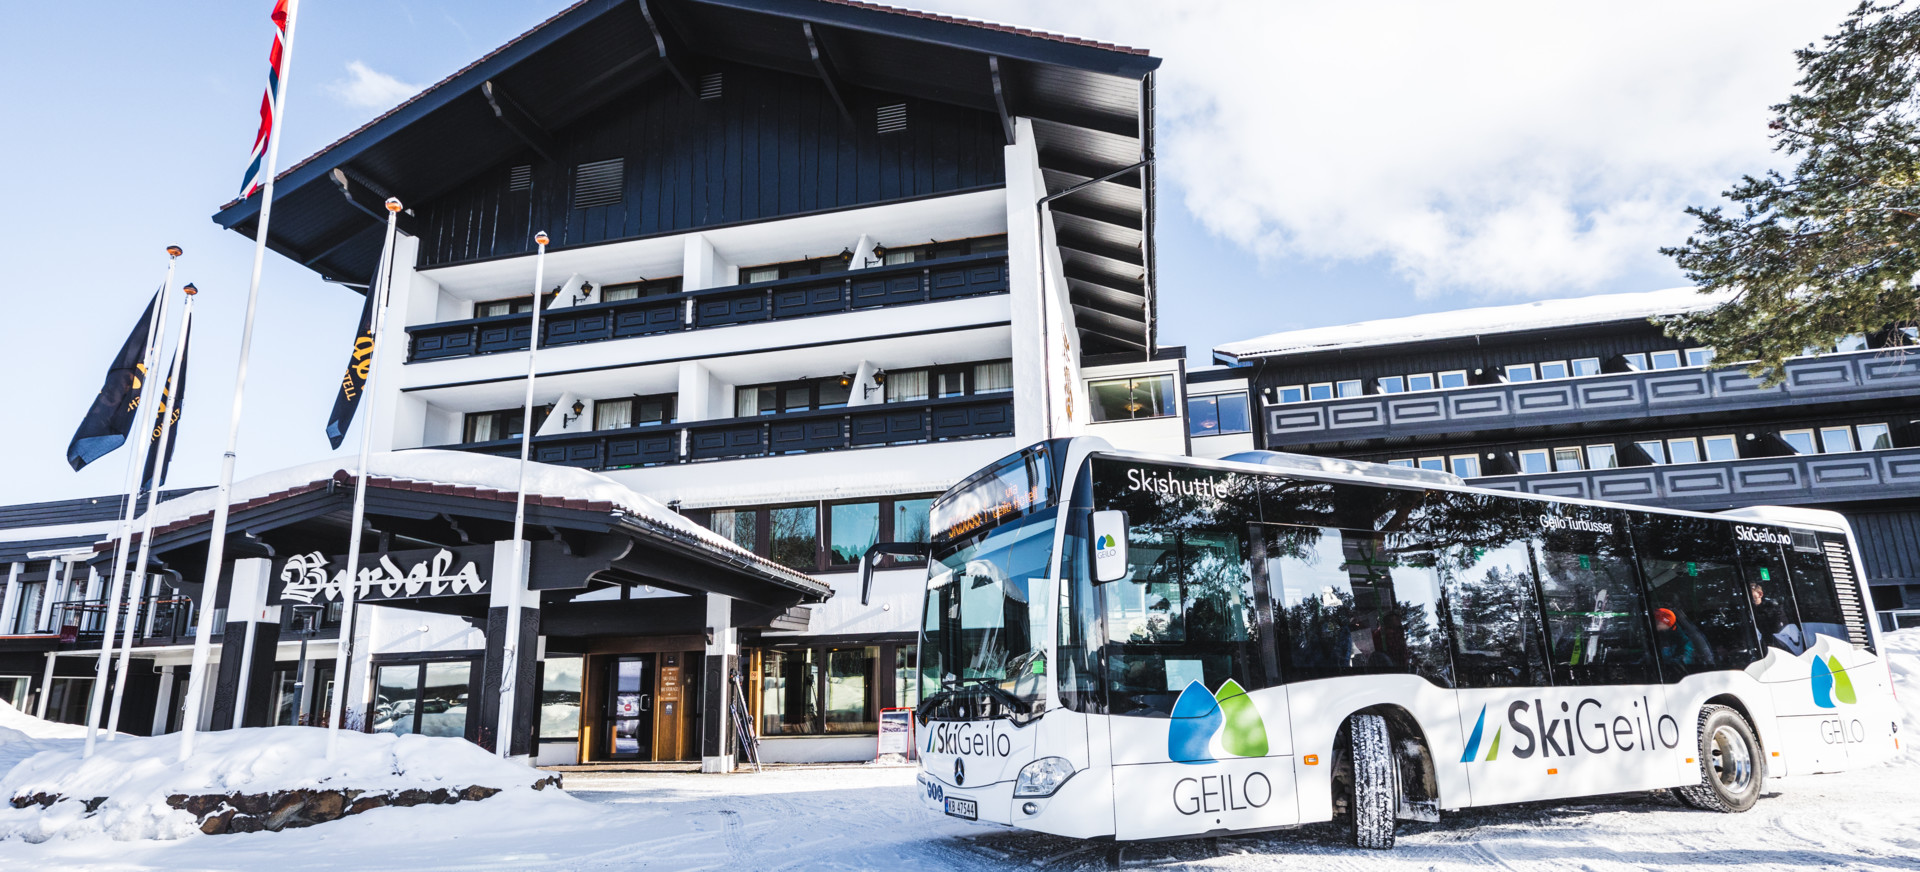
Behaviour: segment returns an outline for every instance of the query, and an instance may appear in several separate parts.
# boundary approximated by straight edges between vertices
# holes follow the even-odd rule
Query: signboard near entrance
[[[660,670],[660,677],[658,689],[658,698],[663,702],[678,702],[682,697],[681,667],[677,665],[663,665]]]
[[[913,750],[913,708],[886,708],[879,713],[878,732],[877,759],[892,756],[907,758]]]
[[[461,547],[363,554],[359,568],[355,598],[362,601],[482,594],[489,592],[493,559],[491,546]],[[340,556],[329,558],[320,551],[288,556],[278,567],[280,601],[310,603],[341,600],[346,574],[346,557]]]

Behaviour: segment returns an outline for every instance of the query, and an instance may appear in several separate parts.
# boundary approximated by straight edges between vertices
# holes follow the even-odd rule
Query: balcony
[[[1435,436],[1606,421],[1913,396],[1920,391],[1920,350],[1882,349],[1789,360],[1783,383],[1769,388],[1740,369],[1695,367],[1396,394],[1385,394],[1263,406],[1262,415],[1268,448],[1279,449],[1364,440]]]
[[[1866,499],[1912,498],[1920,495],[1920,448],[1901,448],[1847,453],[1764,458],[1613,469],[1484,477],[1469,480],[1471,486],[1557,497],[1570,497],[1653,505],[1679,509],[1716,510],[1736,506],[1773,504],[1806,505]]]
[[[532,459],[543,463],[599,470],[773,456],[1013,435],[1013,396],[1004,393],[761,416],[535,437],[532,442]],[[519,438],[440,447],[499,456],[519,456]]]
[[[838,273],[694,291],[665,296],[553,309],[542,313],[542,348],[933,302],[1009,291],[1007,256],[1003,251]],[[511,314],[408,327],[410,363],[528,350],[531,315]]]

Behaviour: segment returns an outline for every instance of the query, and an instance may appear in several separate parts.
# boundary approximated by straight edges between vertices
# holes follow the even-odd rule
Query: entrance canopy
[[[796,607],[825,600],[833,591],[824,583],[743,549],[651,499],[596,473],[533,463],[528,472],[526,537],[530,543],[530,587],[558,605],[593,588],[657,589],[682,594],[722,594],[739,603],[740,626],[792,626]],[[357,600],[471,617],[483,616],[494,576],[494,543],[511,540],[519,466],[517,460],[446,451],[414,450],[372,456]],[[265,558],[272,562],[271,602],[322,602],[339,597],[349,539],[354,478],[336,459],[261,474],[236,483],[231,492],[226,559]],[[155,509],[153,569],[175,575],[179,587],[198,600],[217,491],[207,490],[163,503]],[[112,541],[96,544],[96,560],[111,559]]]

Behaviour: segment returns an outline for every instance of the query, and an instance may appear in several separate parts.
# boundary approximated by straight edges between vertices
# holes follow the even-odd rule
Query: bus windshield
[[[943,496],[932,509],[933,542],[923,617],[919,665],[921,698],[961,684],[989,683],[1029,703],[1036,703],[1047,670],[1042,644],[1046,605],[1040,593],[1049,574],[1058,509],[1053,504],[1050,470],[1044,450],[1029,450],[1001,461]]]

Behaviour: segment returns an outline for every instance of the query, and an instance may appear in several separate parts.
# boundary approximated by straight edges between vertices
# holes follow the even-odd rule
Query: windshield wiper
[[[916,717],[923,725],[930,719],[932,710],[949,701],[977,693],[985,696],[1006,707],[1011,713],[1024,716],[1032,713],[1032,704],[998,686],[993,678],[981,677],[970,679],[956,679],[950,682],[943,682],[944,689],[922,699],[916,710]]]

